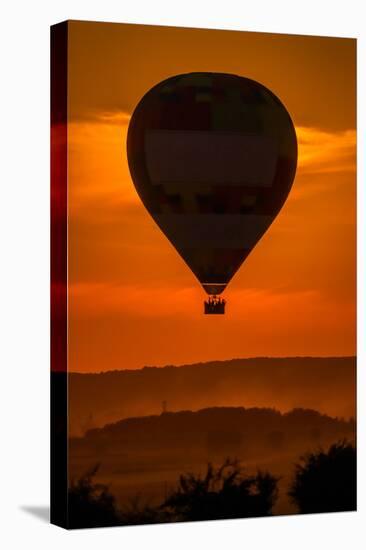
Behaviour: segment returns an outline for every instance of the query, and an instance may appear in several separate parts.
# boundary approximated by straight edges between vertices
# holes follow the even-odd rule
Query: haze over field
[[[176,484],[180,474],[188,472],[204,472],[208,462],[219,465],[228,457],[239,459],[248,473],[255,473],[258,468],[268,470],[280,478],[280,497],[274,511],[278,514],[295,512],[294,508],[286,496],[286,490],[296,462],[303,453],[323,447],[344,439],[354,442],[355,432],[355,420],[346,421],[319,414],[313,410],[296,409],[284,414],[269,408],[225,408],[215,407],[194,412],[184,411],[137,418],[130,418],[108,425],[103,428],[90,430],[83,438],[71,438],[69,444],[69,468],[71,479],[76,479],[99,462],[100,466],[96,481],[108,484],[112,493],[116,496],[121,506],[125,506],[139,494],[142,503],[158,504]]]
[[[148,367],[138,370],[113,371],[99,374],[69,374],[70,437],[69,442],[69,468],[71,479],[77,479],[96,464],[100,464],[95,482],[107,484],[121,507],[129,506],[134,499],[139,498],[139,505],[158,505],[175,486],[181,474],[190,471],[198,474],[204,472],[208,462],[219,465],[228,457],[239,459],[248,473],[253,475],[258,469],[267,470],[279,477],[279,498],[274,509],[275,514],[292,513],[296,510],[287,495],[288,486],[296,463],[303,454],[345,439],[355,442],[355,387],[356,357],[338,358],[265,358],[239,359],[181,366]]]
[[[355,387],[356,359],[352,357],[338,358],[267,358],[237,359],[176,367],[172,366],[161,368],[148,367],[138,370],[125,370],[94,374],[69,373],[70,435],[80,435],[88,429],[129,417],[161,414],[164,400],[167,411],[192,410],[215,406],[274,407],[282,412],[296,407],[313,408],[325,414],[347,418],[355,415]]]

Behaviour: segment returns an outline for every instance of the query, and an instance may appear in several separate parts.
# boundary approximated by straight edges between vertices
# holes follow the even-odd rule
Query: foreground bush
[[[227,459],[221,467],[217,468],[209,464],[205,475],[186,474],[180,476],[178,486],[163,503],[162,508],[168,512],[173,520],[180,521],[192,521],[267,516],[272,514],[272,509],[278,494],[277,485],[278,479],[268,473],[259,472],[252,476],[246,476],[240,467],[238,461]]]
[[[93,483],[93,479],[99,468],[98,464],[76,482],[72,482],[68,494],[68,515],[70,528],[80,528],[110,526],[120,524],[121,520],[116,505],[114,496],[109,493],[108,487],[102,484]]]
[[[353,445],[345,441],[341,441],[330,446],[328,451],[320,450],[314,453],[309,453],[301,458],[300,463],[295,466],[295,473],[288,494],[301,513],[310,513],[348,511],[356,510],[356,451]]]

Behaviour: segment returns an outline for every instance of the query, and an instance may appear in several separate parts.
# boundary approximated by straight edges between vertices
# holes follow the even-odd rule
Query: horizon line
[[[302,359],[318,359],[322,360],[331,359],[357,359],[357,354],[353,355],[326,355],[322,356],[312,355],[277,356],[260,356],[240,357],[236,357],[228,359],[215,359],[190,363],[186,363],[175,365],[176,364],[152,365],[146,365],[134,369],[128,368],[112,369],[96,371],[61,371],[68,374],[91,375],[116,373],[121,372],[137,372],[149,369],[160,369],[175,368],[177,369],[187,367],[208,365],[211,363],[225,363],[237,361],[270,360]]]

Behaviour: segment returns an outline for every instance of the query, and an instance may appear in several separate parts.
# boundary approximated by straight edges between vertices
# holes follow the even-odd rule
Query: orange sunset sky
[[[313,355],[355,355],[355,144],[355,40],[345,39],[78,22],[69,25],[69,126],[68,130],[69,288],[69,370],[87,372],[141,367],[148,365],[180,364],[235,357]],[[205,294],[195,277],[150,217],[138,197],[129,174],[126,151],[126,136],[131,113],[140,99],[153,85],[170,76],[191,71],[208,71],[233,73],[257,80],[272,90],[286,106],[295,124],[299,146],[299,164],[293,188],[282,211],[235,276],[226,291],[227,315],[206,317],[202,312]]]

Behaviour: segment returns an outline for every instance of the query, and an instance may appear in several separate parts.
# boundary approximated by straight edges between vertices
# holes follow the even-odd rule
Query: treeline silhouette
[[[75,455],[88,451],[97,451],[100,456],[111,450],[114,454],[118,451],[123,452],[126,448],[134,452],[147,452],[158,449],[168,452],[172,449],[181,450],[183,454],[191,449],[200,449],[212,455],[251,457],[256,458],[261,454],[298,450],[299,445],[305,445],[305,449],[315,444],[326,444],[343,438],[352,439],[355,432],[355,421],[329,417],[314,410],[297,408],[285,413],[280,412],[272,408],[214,407],[193,412],[189,411],[168,412],[158,415],[125,419],[115,423],[89,430],[83,438],[69,438],[70,452]]]
[[[68,528],[77,528],[187,521],[194,521],[269,516],[273,514],[273,508],[278,497],[278,478],[267,472],[258,471],[255,475],[248,475],[237,460],[228,458],[219,468],[209,463],[205,475],[190,473],[182,474],[176,486],[166,497],[160,505],[154,506],[142,505],[138,497],[130,502],[130,506],[124,509],[118,508],[115,498],[109,491],[108,487],[93,481],[100,465],[97,465],[78,480],[70,485],[68,499]],[[288,494],[295,504],[299,513],[313,513],[347,511],[356,510],[356,450],[352,443],[343,440],[333,444],[326,450],[321,448],[301,457],[295,467]]]

